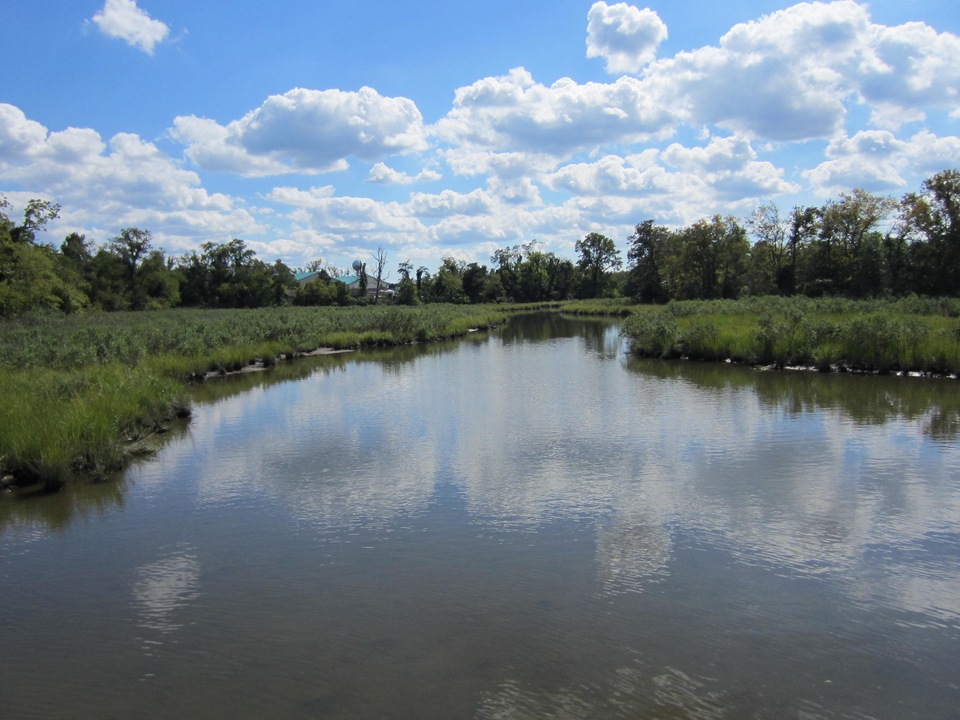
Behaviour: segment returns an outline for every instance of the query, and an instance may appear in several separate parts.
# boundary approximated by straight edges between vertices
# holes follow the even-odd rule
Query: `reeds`
[[[77,316],[39,315],[0,321],[0,477],[12,475],[18,484],[42,482],[49,490],[79,476],[101,477],[118,468],[142,448],[142,439],[162,429],[172,417],[189,412],[189,382],[215,372],[220,375],[254,365],[270,367],[279,356],[292,357],[324,347],[344,349],[434,340],[464,335],[469,329],[490,327],[506,321],[506,312],[494,306],[431,305],[420,307],[275,308],[256,310],[181,310]]]
[[[835,370],[888,373],[897,371],[949,375],[960,374],[960,325],[953,318],[960,305],[952,300],[854,301],[840,299],[776,298],[761,302],[756,300],[673,303],[662,309],[636,313],[624,321],[623,329],[638,354],[658,357],[740,361],[773,366],[812,366],[824,371]],[[930,312],[927,316],[910,310]]]

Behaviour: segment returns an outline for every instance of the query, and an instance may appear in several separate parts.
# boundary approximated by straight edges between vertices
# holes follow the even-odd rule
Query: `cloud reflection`
[[[945,555],[930,552],[924,563],[882,559],[876,549],[903,557],[960,526],[960,448],[942,439],[959,415],[960,391],[955,385],[899,378],[821,376],[807,373],[760,373],[739,367],[617,359],[609,324],[550,318],[551,339],[543,335],[538,319],[514,322],[498,336],[443,347],[382,354],[383,363],[364,357],[334,360],[328,369],[200,408],[192,429],[193,450],[182,455],[182,468],[197,476],[198,493],[203,503],[272,503],[309,528],[329,534],[348,527],[380,525],[420,514],[436,500],[438,487],[454,484],[473,522],[505,531],[533,532],[556,522],[589,523],[595,530],[598,593],[637,592],[668,573],[679,542],[708,542],[746,565],[763,565],[801,575],[833,577],[851,596],[876,597],[889,606],[937,617],[960,617],[956,572]]]
[[[182,548],[135,569],[136,578],[132,590],[133,601],[139,614],[138,627],[168,633],[179,629],[181,625],[176,620],[177,611],[199,596],[199,581],[200,565],[190,548]]]

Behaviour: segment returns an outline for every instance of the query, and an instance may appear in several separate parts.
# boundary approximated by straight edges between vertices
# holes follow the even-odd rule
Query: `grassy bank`
[[[75,477],[100,477],[118,468],[143,449],[149,436],[163,432],[171,418],[189,413],[189,383],[212,372],[226,373],[254,363],[269,366],[281,355],[294,356],[324,347],[341,349],[428,341],[464,335],[472,328],[488,328],[505,321],[508,313],[499,307],[432,305],[415,308],[399,307],[298,308],[212,311],[190,310],[74,316],[36,316],[0,321],[0,483],[21,485],[37,483],[50,490]]]
[[[952,299],[909,299],[897,301],[854,301],[839,299],[782,298],[755,298],[750,300],[676,303],[661,308],[640,308],[624,322],[624,332],[631,340],[634,352],[644,356],[735,361],[779,366],[811,366],[823,371],[838,370],[887,373],[898,371],[944,375],[960,373],[960,302]]]

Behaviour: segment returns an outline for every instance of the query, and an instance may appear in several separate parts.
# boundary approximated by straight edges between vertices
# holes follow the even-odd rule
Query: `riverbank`
[[[430,341],[461,336],[474,329],[494,327],[506,321],[509,313],[523,307],[429,305],[420,307],[280,308],[253,310],[195,310],[68,316],[31,316],[0,322],[0,490],[29,486],[48,492],[78,478],[103,478],[147,450],[147,439],[164,432],[173,419],[190,415],[190,384],[251,367],[268,368],[281,359],[291,359],[326,349],[339,350]]]
[[[722,301],[675,303],[634,313],[623,322],[623,333],[630,339],[632,351],[640,356],[715,361],[728,361],[776,367],[805,366],[824,372],[847,371],[887,374],[897,372],[947,376],[960,374],[960,305],[954,299],[913,299],[894,301],[855,301],[836,299],[780,298],[754,298],[743,301]]]

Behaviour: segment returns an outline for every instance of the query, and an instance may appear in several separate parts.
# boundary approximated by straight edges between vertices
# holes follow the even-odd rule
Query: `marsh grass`
[[[886,373],[901,371],[944,375],[960,373],[960,325],[955,318],[960,305],[952,300],[851,301],[842,299],[774,298],[730,301],[672,303],[662,308],[636,312],[624,321],[623,331],[631,340],[635,353],[658,357],[737,361],[776,366],[814,366],[822,371],[843,370]],[[938,313],[923,316],[919,311]]]
[[[256,310],[182,310],[78,316],[36,315],[0,322],[0,476],[12,475],[18,484],[41,483],[50,490],[75,477],[101,477],[125,464],[131,456],[144,449],[143,439],[164,430],[172,417],[188,412],[190,383],[211,373],[225,374],[253,366],[272,367],[280,356],[290,358],[325,347],[347,349],[435,340],[460,336],[475,328],[488,328],[506,321],[508,310],[494,306],[433,305],[420,307],[277,308]]]
[[[80,474],[102,477],[123,464],[145,436],[164,429],[164,423],[178,413],[186,413],[188,406],[186,387],[181,381],[156,375],[145,368],[131,368],[117,364],[66,371],[46,369],[14,370],[0,374],[0,391],[5,399],[0,408],[0,446],[3,456],[3,469],[23,481],[40,481],[51,489]]]

